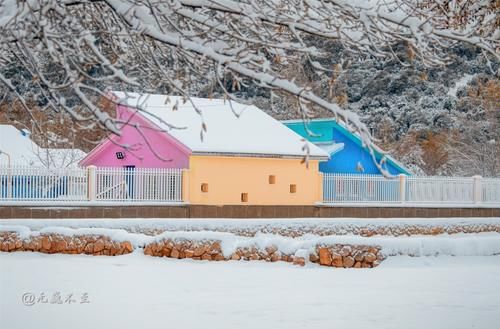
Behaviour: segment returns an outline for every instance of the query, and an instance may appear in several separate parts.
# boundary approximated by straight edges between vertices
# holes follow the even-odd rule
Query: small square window
[[[296,184],[290,184],[290,193],[296,193],[297,188]]]
[[[269,184],[276,184],[276,176],[274,175],[269,175]]]
[[[201,186],[201,191],[205,193],[208,192],[208,184],[206,183],[202,183]]]
[[[241,193],[241,202],[248,202],[248,193]]]

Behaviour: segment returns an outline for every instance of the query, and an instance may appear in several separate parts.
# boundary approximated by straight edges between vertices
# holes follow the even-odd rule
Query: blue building
[[[381,175],[381,172],[374,162],[371,154],[368,148],[364,147],[360,137],[355,133],[351,132],[342,124],[332,118],[330,119],[320,119],[312,120],[307,123],[301,120],[295,120],[283,121],[284,124],[297,133],[326,151],[330,156],[329,161],[321,162],[319,168],[321,172],[328,173],[367,174]],[[376,160],[379,164],[383,158],[382,167],[387,170],[390,174],[395,175],[402,174],[411,175],[410,171],[401,164],[388,155],[383,153],[380,149],[374,150]]]

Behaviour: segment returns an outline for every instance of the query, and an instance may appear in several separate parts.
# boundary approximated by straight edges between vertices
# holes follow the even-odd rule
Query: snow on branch
[[[100,99],[108,97],[108,88],[142,92],[168,93],[189,97],[206,85],[215,84],[231,100],[239,99],[234,91],[244,86],[253,85],[268,91],[272,97],[282,93],[296,98],[306,119],[313,108],[326,109],[359,133],[366,145],[373,146],[369,131],[356,115],[315,94],[309,86],[301,84],[299,77],[283,74],[286,65],[306,60],[317,74],[330,74],[331,68],[323,67],[317,59],[327,55],[314,41],[321,40],[335,40],[350,50],[379,57],[396,56],[390,46],[403,42],[411,53],[428,65],[440,65],[447,62],[447,49],[458,43],[467,43],[481,49],[489,61],[498,61],[499,31],[496,22],[495,0],[470,3],[463,0],[444,1],[378,0],[172,0],[102,0],[98,1],[46,0],[0,0],[0,92],[11,98],[22,98],[22,104],[39,102],[46,111],[65,112],[76,121],[98,123],[109,131],[119,135],[122,123],[99,106]],[[233,88],[225,88],[226,79],[231,79]]]

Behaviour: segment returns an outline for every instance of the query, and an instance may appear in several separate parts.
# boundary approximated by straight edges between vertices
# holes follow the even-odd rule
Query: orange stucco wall
[[[322,186],[322,178],[318,168],[318,161],[310,159],[308,167],[298,159],[284,159],[240,157],[191,156],[185,184],[184,198],[192,204],[231,205],[249,204],[254,205],[311,205],[321,200]],[[248,193],[248,202],[241,202],[241,193]],[[275,175],[276,179],[275,184],[269,184],[269,175]],[[201,186],[203,183],[208,184],[208,192],[202,192]],[[290,193],[290,184],[296,184],[296,193]]]

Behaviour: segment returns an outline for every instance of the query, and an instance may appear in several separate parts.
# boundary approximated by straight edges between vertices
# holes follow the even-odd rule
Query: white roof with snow
[[[328,154],[261,110],[254,106],[218,99],[191,98],[186,101],[181,96],[175,96],[114,92],[120,103],[132,107],[136,107],[149,113],[141,112],[146,118],[152,121],[190,149],[194,153],[241,154],[256,155],[304,157],[307,153],[306,148],[309,148],[309,156],[313,158],[328,158]],[[204,122],[207,130],[202,135],[203,127]],[[196,108],[200,111],[201,115],[197,113]],[[168,125],[177,127],[173,128]]]
[[[26,130],[21,131],[11,125],[4,125],[0,124],[0,165],[8,165],[8,160],[10,155],[11,165],[35,166],[40,167],[62,168],[69,167],[76,167],[77,163],[85,156],[84,152],[78,149],[48,149],[39,147],[36,143],[32,142]]]

